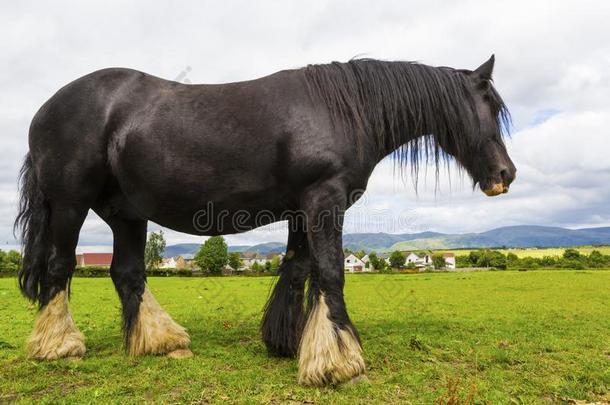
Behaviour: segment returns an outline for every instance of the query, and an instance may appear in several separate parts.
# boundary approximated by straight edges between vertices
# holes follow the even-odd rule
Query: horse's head
[[[441,145],[445,151],[454,156],[486,195],[493,196],[508,192],[511,182],[515,179],[516,169],[507,152],[502,136],[503,126],[508,126],[508,113],[501,98],[491,83],[494,63],[494,55],[474,71],[462,70],[458,72],[467,76],[467,86],[473,102],[474,117],[469,117],[473,124],[468,126],[471,130],[464,134],[462,140],[454,145]]]

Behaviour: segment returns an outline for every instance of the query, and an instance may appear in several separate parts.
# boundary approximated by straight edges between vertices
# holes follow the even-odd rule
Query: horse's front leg
[[[308,226],[307,232],[310,251],[311,268],[308,315],[299,349],[299,384],[320,386],[330,384],[338,384],[357,379],[365,374],[365,366],[358,334],[348,316],[343,294],[344,280],[342,237],[343,214],[346,208],[346,194],[339,184],[327,184],[309,193],[304,202]]]

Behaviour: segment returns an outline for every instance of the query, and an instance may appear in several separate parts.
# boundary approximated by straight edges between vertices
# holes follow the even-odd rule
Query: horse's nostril
[[[504,184],[507,185],[508,185],[514,180],[514,176],[512,172],[507,168],[505,168],[500,171],[500,175]]]

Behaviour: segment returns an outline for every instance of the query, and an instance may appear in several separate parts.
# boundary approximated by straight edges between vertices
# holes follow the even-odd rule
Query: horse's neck
[[[430,133],[426,128],[422,128],[418,131],[415,130],[416,125],[411,122],[408,128],[406,125],[398,125],[399,129],[393,134],[389,131],[386,131],[383,144],[379,146],[379,152],[378,161],[397,151],[405,145],[418,139]],[[386,127],[390,125],[395,123],[386,123]],[[379,136],[374,133],[369,136]]]

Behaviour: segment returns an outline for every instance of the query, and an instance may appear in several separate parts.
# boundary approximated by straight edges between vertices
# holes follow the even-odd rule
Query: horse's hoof
[[[344,383],[344,385],[348,386],[352,385],[361,384],[366,384],[371,383],[369,379],[365,374],[361,374]]]
[[[177,359],[188,358],[193,357],[193,354],[191,350],[187,349],[179,349],[171,352],[166,354],[166,356],[170,358]]]

